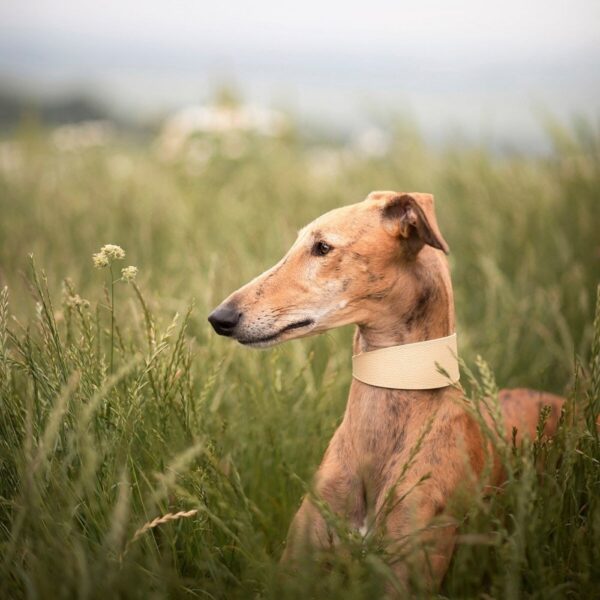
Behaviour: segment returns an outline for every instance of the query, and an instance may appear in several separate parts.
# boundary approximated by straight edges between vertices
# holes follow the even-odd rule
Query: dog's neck
[[[382,301],[376,318],[367,325],[358,325],[354,341],[354,354],[367,351],[447,336],[455,331],[455,319],[452,289],[448,266],[445,257],[432,249],[430,253],[423,250],[413,268],[403,272]],[[368,385],[353,377],[344,419],[344,430],[361,450],[365,462],[387,460],[394,446],[391,439],[396,433],[411,430],[420,431],[424,419],[447,402],[453,402],[447,394],[452,387],[424,390],[390,389]],[[389,427],[393,422],[402,424],[395,427]]]
[[[356,353],[443,337],[455,332],[455,318],[452,286],[446,258],[438,251],[426,247],[421,252],[410,269],[403,270],[380,303],[380,308],[374,312],[376,316],[367,324],[359,325],[355,336],[354,351]]]

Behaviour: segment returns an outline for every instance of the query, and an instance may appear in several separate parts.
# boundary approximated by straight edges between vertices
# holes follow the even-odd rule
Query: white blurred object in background
[[[226,141],[225,148],[230,157],[237,157],[244,153],[240,139],[240,134],[252,134],[267,137],[276,137],[284,134],[288,127],[288,121],[283,113],[262,107],[247,105],[232,106],[228,105],[198,105],[184,108],[166,119],[157,141],[157,147],[160,157],[166,160],[173,160],[185,152],[188,143],[194,136],[217,136]]]
[[[103,120],[94,120],[92,121],[83,121],[76,123],[63,125],[55,128],[52,133],[51,140],[58,150],[65,152],[72,152],[84,149],[104,146],[114,138],[114,127],[109,121]]]

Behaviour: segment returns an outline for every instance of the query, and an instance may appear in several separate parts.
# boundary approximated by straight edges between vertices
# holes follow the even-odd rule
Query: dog
[[[448,248],[437,222],[432,194],[380,191],[371,193],[364,201],[330,211],[302,229],[288,253],[273,267],[233,293],[208,316],[216,333],[232,338],[249,347],[264,348],[350,324],[357,325],[352,349],[356,354],[446,337],[456,333],[453,294],[447,258]],[[432,389],[394,389],[372,385],[353,378],[344,417],[329,444],[314,481],[314,495],[305,497],[290,527],[282,562],[295,563],[307,552],[334,551],[335,537],[314,497],[324,501],[332,512],[358,530],[375,527],[383,530],[391,557],[411,535],[417,542],[413,566],[432,590],[441,583],[451,558],[457,534],[456,519],[436,528],[430,526],[434,519],[453,513],[453,498],[473,492],[485,473],[490,487],[502,484],[503,472],[498,460],[486,468],[488,444],[476,419],[466,409],[459,386],[446,385]],[[511,443],[535,437],[542,407],[549,406],[544,433],[551,436],[556,430],[564,399],[551,394],[525,389],[501,390],[499,397],[507,439]],[[407,586],[410,566],[401,560],[391,564],[398,581]],[[417,442],[421,445],[407,472],[403,471]]]

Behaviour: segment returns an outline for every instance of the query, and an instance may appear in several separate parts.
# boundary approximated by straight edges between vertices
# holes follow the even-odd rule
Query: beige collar
[[[374,386],[387,388],[412,390],[442,388],[459,381],[459,374],[456,333],[446,337],[414,343],[384,348],[377,350],[366,352],[353,356],[353,377],[362,382]],[[440,373],[440,367],[448,374]]]

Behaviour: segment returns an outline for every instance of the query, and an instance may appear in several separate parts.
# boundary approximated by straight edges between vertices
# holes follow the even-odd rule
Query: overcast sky
[[[481,52],[498,56],[535,55],[555,56],[600,47],[600,3],[596,0],[504,0],[495,3],[478,0],[361,1],[339,0],[307,0],[299,1],[272,0],[234,1],[228,0],[205,1],[107,0],[3,0],[0,4],[1,33],[26,37],[71,35],[101,41],[114,40],[201,48],[206,44],[220,47],[226,53],[228,47],[250,46],[268,48],[290,47],[299,50],[312,47],[336,49],[356,46],[396,52],[407,49],[415,53],[447,58],[447,54]]]
[[[221,76],[237,81],[250,97],[262,101],[280,98],[304,112],[327,113],[350,121],[367,98],[378,106],[409,106],[422,120],[463,124],[487,114],[517,129],[525,124],[525,113],[538,103],[558,113],[597,111],[600,88],[600,0],[505,0],[498,2],[467,0],[370,1],[326,0],[173,1],[139,0],[0,0],[0,80],[48,94],[84,87],[110,101],[139,111],[174,107],[203,96],[208,86]]]

